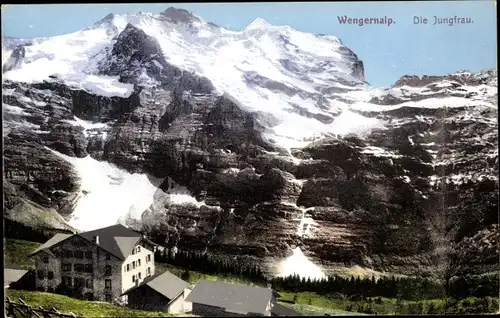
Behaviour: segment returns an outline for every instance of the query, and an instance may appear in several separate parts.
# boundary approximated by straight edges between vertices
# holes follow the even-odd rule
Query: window
[[[93,252],[91,251],[86,251],[85,254],[85,258],[88,259],[92,259],[93,257]]]
[[[132,277],[132,282],[135,282],[136,278],[136,277],[134,274]]]
[[[83,259],[84,257],[84,252],[82,251],[74,251],[74,257],[78,259]]]
[[[45,272],[42,270],[38,270],[38,278],[40,279],[44,279],[45,277]]]
[[[74,284],[76,288],[82,288],[85,284],[85,279],[79,277],[75,277],[74,280]]]
[[[54,278],[54,274],[53,271],[48,271],[48,279],[51,280]]]
[[[85,264],[84,267],[84,272],[87,273],[93,273],[93,264]]]
[[[69,258],[73,257],[73,252],[70,250],[64,250],[62,251],[63,253],[63,257]]]
[[[72,278],[68,276],[62,276],[62,283],[67,286],[72,286]]]
[[[82,264],[74,264],[74,271],[80,273],[84,272],[84,265]]]
[[[151,269],[149,266],[147,269],[147,275],[151,275]]]
[[[109,294],[105,294],[105,301],[107,302],[111,302],[112,300],[112,296]]]
[[[132,269],[135,269],[136,265],[136,263],[134,260],[132,263]]]
[[[151,254],[148,254],[146,257],[146,262],[150,262],[151,260]]]
[[[43,263],[47,263],[45,264],[49,263],[49,259],[46,255],[44,258],[43,256]]]
[[[71,271],[71,264],[69,263],[63,263],[62,266],[62,271],[68,272],[66,271]]]
[[[139,245],[137,248],[137,253],[139,253],[141,249],[141,248]]]
[[[111,289],[111,281],[110,279],[106,279],[105,282],[105,288],[107,289]]]
[[[130,271],[130,264],[127,264],[126,266],[126,270],[127,272]]]
[[[85,297],[86,300],[93,301],[94,299],[94,294],[92,293],[86,293],[84,297]]]
[[[136,249],[134,248],[132,251],[132,255],[134,255],[136,253]]]
[[[139,272],[138,275],[138,279],[141,279],[141,272]]]
[[[141,266],[141,261],[139,258],[137,261],[137,265],[138,267]]]
[[[111,260],[111,254],[107,253],[106,256],[106,260]]]
[[[86,282],[85,287],[91,289],[93,288],[93,280],[91,279],[86,279]]]
[[[105,276],[110,276],[112,275],[111,270],[111,265],[106,265],[105,268]]]

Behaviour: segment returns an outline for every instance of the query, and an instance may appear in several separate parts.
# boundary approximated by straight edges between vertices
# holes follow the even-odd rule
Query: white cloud
[[[33,28],[34,26],[30,24],[31,25],[28,25],[29,28]]]

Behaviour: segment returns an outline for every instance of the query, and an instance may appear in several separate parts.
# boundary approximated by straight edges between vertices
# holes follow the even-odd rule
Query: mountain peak
[[[245,30],[258,29],[266,28],[271,26],[273,26],[264,19],[260,17],[257,18],[245,28]]]
[[[161,13],[162,16],[167,18],[170,22],[177,23],[183,23],[202,22],[201,18],[200,18],[192,13],[184,9],[178,8],[170,7]]]
[[[110,13],[103,18],[95,23],[94,25],[97,26],[101,25],[105,23],[109,23],[112,22],[115,17],[115,14],[111,13]]]

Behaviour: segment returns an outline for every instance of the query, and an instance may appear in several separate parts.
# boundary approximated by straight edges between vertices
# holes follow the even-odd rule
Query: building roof
[[[252,313],[265,313],[268,304],[272,297],[272,290],[267,288],[237,284],[231,284],[215,281],[199,280],[185,301],[223,308],[229,312]]]
[[[9,268],[4,268],[4,286],[10,285],[11,283],[16,282],[28,272],[28,270],[15,269]]]
[[[47,250],[51,247],[57,244],[74,235],[75,234],[71,234],[57,233],[51,238],[46,242],[43,244],[30,254],[30,256],[34,255],[43,250]]]
[[[92,242],[94,236],[99,236],[99,246],[105,250],[119,258],[121,260],[125,260],[130,253],[141,238],[141,234],[138,233],[120,224],[115,225],[91,231],[76,234]]]
[[[294,310],[286,306],[285,306],[278,303],[272,307],[271,312],[273,315],[280,316],[302,316],[301,314]]]
[[[49,248],[75,235],[83,238],[91,242],[92,242],[94,236],[99,236],[99,241],[98,246],[117,257],[121,260],[125,260],[142,237],[140,234],[120,224],[115,225],[95,230],[76,234],[64,234],[58,233],[41,246],[34,251],[30,256],[44,250],[50,253]]]
[[[164,296],[170,300],[175,299],[183,290],[189,286],[189,283],[181,279],[166,270],[164,273],[145,278],[144,281],[128,290],[121,295],[127,294],[132,291],[140,287],[144,286],[148,286],[157,292]]]

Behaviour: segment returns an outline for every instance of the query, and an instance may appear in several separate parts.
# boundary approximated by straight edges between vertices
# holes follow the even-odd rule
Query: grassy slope
[[[20,297],[29,305],[36,308],[40,306],[46,309],[56,308],[59,311],[63,313],[67,313],[71,312],[78,316],[89,317],[159,317],[172,316],[171,314],[160,312],[156,312],[133,310],[103,302],[78,300],[65,296],[50,293],[29,291],[6,290],[6,295],[14,302],[19,303],[18,298]]]

